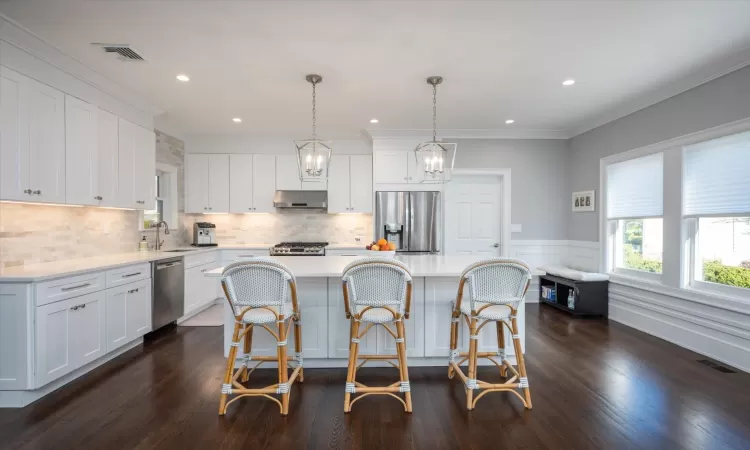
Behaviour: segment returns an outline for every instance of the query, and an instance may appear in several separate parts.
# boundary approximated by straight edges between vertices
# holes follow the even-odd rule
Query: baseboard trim
[[[129,343],[74,371],[35,390],[9,391],[0,391],[0,408],[21,408],[27,406],[32,403],[71,382],[83,375],[108,362],[126,352],[142,344],[144,338],[139,338]]]
[[[344,358],[328,359],[330,358],[304,358],[304,368],[348,368],[348,359]],[[448,356],[444,357],[408,357],[408,367],[448,367]],[[388,363],[381,361],[371,361],[364,367],[393,367]],[[477,365],[484,366],[494,366],[493,362],[480,358]],[[512,365],[517,365],[517,361],[515,355],[510,355],[506,358]],[[278,366],[275,362],[263,363],[262,368],[274,368]],[[240,360],[235,361],[235,368],[240,367]]]

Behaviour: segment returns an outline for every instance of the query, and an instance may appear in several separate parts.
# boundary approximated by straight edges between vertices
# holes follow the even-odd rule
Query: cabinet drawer
[[[106,272],[106,285],[107,289],[129,283],[146,279],[151,278],[151,267],[150,263],[144,263],[110,270]]]
[[[36,306],[40,306],[71,298],[98,291],[105,289],[106,279],[105,272],[94,272],[81,275],[44,282],[36,285]]]
[[[265,248],[261,249],[235,250],[223,250],[221,260],[227,262],[233,262],[239,260],[247,259],[257,257],[265,257],[269,256],[269,249]]]
[[[218,256],[219,251],[212,251],[203,253],[191,255],[186,255],[184,258],[184,263],[186,268],[190,268],[215,262]]]

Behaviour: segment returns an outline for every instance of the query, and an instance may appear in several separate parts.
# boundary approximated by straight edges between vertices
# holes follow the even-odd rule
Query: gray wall
[[[601,158],[626,151],[744,119],[750,117],[750,66],[741,69],[634,113],[568,140],[570,181],[566,197],[569,201],[569,192],[596,189],[599,196],[599,164]],[[598,241],[598,212],[582,213],[573,213],[567,208],[568,222],[567,227],[569,240]]]
[[[455,168],[511,168],[512,191],[511,220],[513,224],[522,224],[522,233],[512,233],[512,239],[538,239],[561,240],[567,239],[566,222],[569,200],[567,169],[567,153],[566,140],[475,139],[457,139],[458,146]]]

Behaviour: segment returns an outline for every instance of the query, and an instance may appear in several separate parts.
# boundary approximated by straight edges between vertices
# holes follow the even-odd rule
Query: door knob
[[[495,243],[493,246],[494,248],[498,248],[499,247],[499,243]]]

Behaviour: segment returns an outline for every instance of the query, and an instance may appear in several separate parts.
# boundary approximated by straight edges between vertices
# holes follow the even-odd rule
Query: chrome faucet
[[[159,231],[162,225],[164,226],[165,230],[165,235],[169,235],[169,228],[167,223],[163,220],[153,225],[152,224],[152,228],[156,228],[156,233],[155,250],[160,250],[163,244],[163,241],[160,241],[159,236],[160,238]]]

